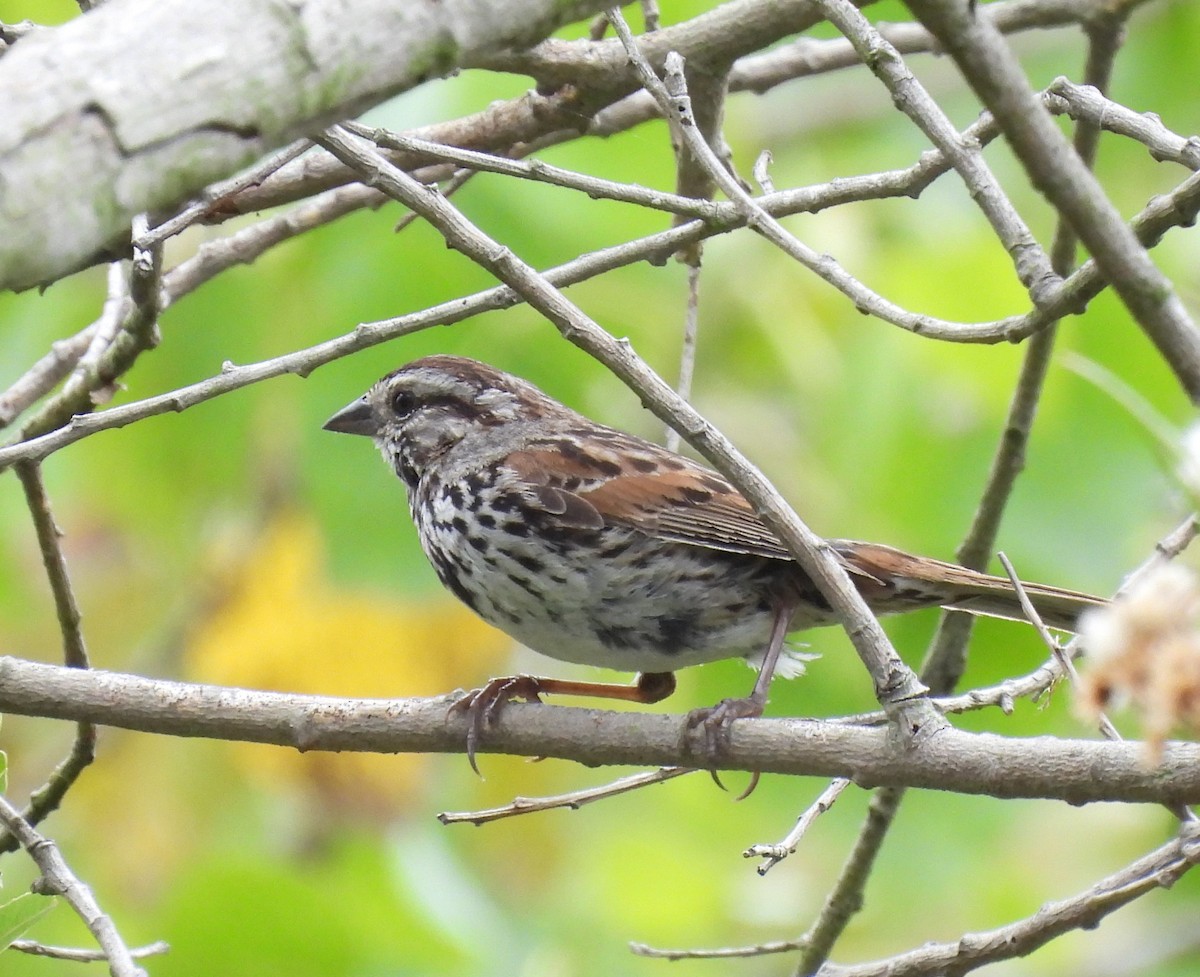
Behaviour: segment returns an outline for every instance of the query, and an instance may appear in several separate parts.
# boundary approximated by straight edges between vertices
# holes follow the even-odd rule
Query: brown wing
[[[626,526],[659,538],[712,549],[790,560],[786,550],[755,514],[750,505],[722,476],[693,461],[651,443],[610,429],[600,429],[604,436],[549,439],[508,455],[507,464],[530,485],[531,498],[548,514],[560,515],[565,525],[596,529],[596,515],[607,524]]]

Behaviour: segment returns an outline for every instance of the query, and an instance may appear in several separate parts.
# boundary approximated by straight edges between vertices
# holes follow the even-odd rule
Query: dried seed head
[[[1177,727],[1200,732],[1200,579],[1193,571],[1175,563],[1152,571],[1125,596],[1108,607],[1087,612],[1081,621],[1080,636],[1092,664],[1082,673],[1078,704],[1080,714],[1093,720],[1108,706],[1130,706],[1136,711],[1146,739],[1149,761],[1158,762],[1165,738]]]

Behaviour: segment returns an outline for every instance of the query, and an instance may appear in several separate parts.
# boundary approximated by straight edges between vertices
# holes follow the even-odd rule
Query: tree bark
[[[0,200],[0,288],[21,289],[50,282],[86,264],[99,251],[124,252],[133,215],[171,207],[279,145],[366,108],[488,52],[534,44],[556,29],[606,5],[602,0],[315,0],[300,4],[266,0],[235,4],[219,0],[113,0],[101,7],[60,27],[28,34],[0,62]]]

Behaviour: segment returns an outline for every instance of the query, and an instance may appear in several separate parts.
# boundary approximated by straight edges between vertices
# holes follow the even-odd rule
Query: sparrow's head
[[[435,355],[416,360],[381,378],[361,397],[334,414],[323,426],[326,431],[370,436],[407,486],[414,487],[429,464],[471,434],[516,421],[541,419],[570,412],[526,381],[469,358],[446,355]]]

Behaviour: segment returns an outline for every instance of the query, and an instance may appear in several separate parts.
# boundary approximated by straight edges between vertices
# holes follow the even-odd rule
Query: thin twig
[[[672,766],[635,774],[620,778],[607,784],[557,795],[536,798],[518,797],[508,804],[499,807],[466,812],[442,812],[436,816],[443,825],[466,823],[477,825],[516,816],[560,808],[577,809],[589,803],[663,782],[685,774],[696,772],[696,768]]]
[[[20,845],[38,866],[41,876],[33,885],[33,891],[46,895],[61,895],[75,911],[101,948],[113,977],[145,977],[144,971],[137,966],[128,947],[123,941],[111,919],[102,911],[89,887],[72,872],[54,842],[37,832],[4,797],[0,794],[0,823],[18,839]]]
[[[8,426],[30,406],[51,390],[70,373],[79,359],[91,345],[92,338],[99,327],[99,322],[94,322],[73,336],[53,342],[49,351],[31,366],[0,395],[0,428]]]
[[[1185,551],[1200,533],[1200,518],[1193,514],[1187,518],[1169,534],[1155,544],[1154,552],[1138,567],[1126,577],[1114,597],[1119,597],[1126,593],[1140,581],[1165,564],[1175,559]]]
[[[60,531],[56,525],[38,464],[27,463],[16,466],[37,536],[44,566],[51,590],[62,637],[64,662],[69,668],[89,669],[89,659],[81,627],[81,616],[60,543]],[[95,758],[97,731],[92,722],[80,721],[77,726],[71,750],[52,772],[44,785],[31,793],[30,801],[21,815],[29,825],[36,825],[60,805],[62,799],[84,770]],[[19,844],[18,839],[7,830],[0,833],[0,852],[15,851]]]
[[[725,209],[707,200],[604,179],[555,166],[538,160],[518,160],[434,143],[382,129],[352,124],[344,128],[386,149],[403,150],[412,154],[451,162],[458,166],[573,189],[598,199],[609,199],[718,223]]]
[[[680,354],[680,364],[676,389],[680,397],[685,401],[691,402],[697,349],[699,321],[699,290],[701,266],[698,261],[688,265],[687,282],[687,298]],[[678,450],[681,440],[678,432],[671,426],[667,424],[665,445],[671,450]]]
[[[60,429],[75,416],[92,411],[96,404],[106,398],[106,392],[130,367],[141,353],[158,343],[157,323],[162,301],[161,291],[162,251],[160,244],[148,249],[135,248],[130,268],[129,301],[118,333],[85,375],[43,406],[41,410],[22,427],[20,440],[29,441]],[[135,237],[145,229],[146,217],[142,214],[134,223],[133,233]]]
[[[743,947],[697,948],[661,948],[638,942],[629,942],[629,950],[635,955],[652,958],[670,960],[703,960],[748,958],[795,951],[803,946],[800,941],[772,941]]]
[[[869,803],[867,815],[853,846],[845,861],[816,918],[798,942],[801,955],[795,973],[805,975],[815,972],[825,961],[850,920],[862,908],[864,892],[877,858],[907,791],[906,787],[886,787],[875,791]]]
[[[908,6],[920,21],[941,40],[967,80],[1000,122],[1008,142],[1034,184],[1068,221],[1127,308],[1171,368],[1184,391],[1195,401],[1200,401],[1200,334],[1172,285],[1149,256],[1144,245],[1130,229],[1089,168],[1080,160],[1037,98],[1008,43],[986,18],[977,18],[959,0],[910,0]]]
[[[350,213],[364,209],[377,209],[389,200],[382,193],[360,185],[331,189],[302,202],[281,214],[277,214],[235,232],[223,238],[200,244],[195,253],[165,274],[163,281],[164,305],[173,304],[219,274],[239,264],[251,264],[274,246],[330,223]]]
[[[888,89],[893,101],[951,162],[973,201],[985,215],[997,237],[1010,255],[1017,275],[1028,291],[1034,305],[1040,304],[1043,296],[1061,283],[1051,266],[1049,258],[1005,194],[983,158],[981,148],[962,141],[955,126],[903,62],[900,54],[849,0],[815,0],[818,6],[851,43],[862,60]]]
[[[667,84],[659,80],[649,62],[640,51],[634,38],[618,9],[614,8],[608,15],[644,85],[658,103],[665,116],[673,121],[694,156],[705,164],[713,180],[736,207],[745,224],[807,269],[846,295],[860,312],[866,312],[894,324],[911,321],[911,314],[868,288],[852,276],[830,255],[817,253],[785,229],[759,201],[755,200],[729,172],[704,139],[698,129],[686,91],[682,59],[674,50],[665,56]]]
[[[998,557],[1016,592],[1024,613],[1050,651],[1052,656],[1068,679],[1072,688],[1077,691],[1080,687],[1080,678],[1070,655],[1048,629],[1028,595],[1011,562],[1002,551]],[[1101,710],[1096,717],[1098,730],[1108,740],[1120,743],[1124,739],[1106,714]],[[1197,815],[1184,805],[1168,805],[1169,809],[1183,821],[1197,821]]]
[[[1064,934],[1076,930],[1093,930],[1112,912],[1159,888],[1169,888],[1200,861],[1200,834],[1193,825],[1185,825],[1175,839],[1122,869],[1100,880],[1083,892],[1070,898],[1045,904],[1030,916],[1011,924],[988,931],[966,934],[951,942],[926,944],[914,950],[874,963],[846,966],[827,965],[818,972],[821,977],[926,977],[931,974],[965,974],[988,965],[1025,956]]]
[[[450,197],[463,187],[477,175],[477,171],[469,169],[461,169],[455,171],[440,187],[441,191],[446,197]],[[399,233],[420,219],[419,215],[412,211],[407,211],[400,219],[393,228],[393,234]]]
[[[123,262],[116,261],[109,264],[107,272],[107,296],[100,315],[96,322],[88,347],[76,364],[64,387],[64,395],[71,396],[86,388],[88,379],[99,367],[101,358],[116,339],[129,313],[127,303],[131,301],[129,294],[129,277]]]
[[[1078,133],[1090,132],[1096,134],[1102,129],[1142,143],[1155,161],[1172,161],[1194,171],[1200,169],[1200,138],[1194,135],[1186,138],[1170,131],[1157,116],[1136,112],[1106,97],[1103,93],[1107,88],[1107,79],[1099,77],[1095,71],[1087,70],[1083,85],[1077,85],[1062,77],[1057,78],[1049,85],[1043,97],[1050,111],[1065,112],[1078,122],[1087,124],[1077,129]],[[1096,138],[1093,134],[1089,139],[1092,145],[1088,155],[1094,155]],[[1055,104],[1055,96],[1065,103],[1060,107]]]
[[[798,818],[794,827],[780,842],[773,844],[755,844],[744,851],[743,856],[747,858],[762,858],[766,861],[755,869],[761,877],[777,864],[796,851],[801,839],[818,817],[824,814],[829,810],[851,782],[844,778],[835,778]]]
[[[55,522],[39,467],[35,464],[18,465],[18,475],[24,488],[26,499],[34,524],[44,565],[52,592],[63,641],[64,661],[69,667],[89,668],[89,659],[80,626],[81,616],[71,583],[60,541],[61,532]]]
[[[251,187],[259,187],[266,178],[309,150],[314,144],[305,137],[271,154],[241,173],[205,188],[199,200],[188,205],[175,215],[152,228],[135,235],[133,241],[134,247],[144,250],[149,250],[161,244],[193,224],[206,220],[228,203],[231,198]]]
[[[39,956],[72,962],[88,963],[93,962],[104,962],[107,958],[104,952],[79,948],[48,945],[33,940],[20,939],[12,941],[7,948],[33,956]],[[164,954],[170,951],[170,945],[163,940],[140,947],[130,948],[130,956],[135,959]]]

